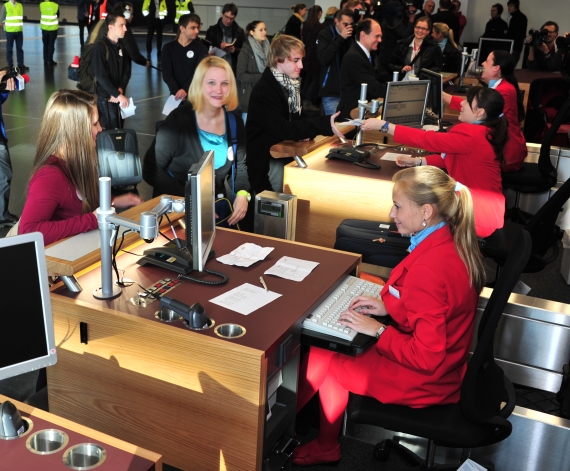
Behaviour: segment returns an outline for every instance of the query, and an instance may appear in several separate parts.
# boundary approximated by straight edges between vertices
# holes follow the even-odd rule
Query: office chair
[[[530,259],[522,271],[526,273],[533,273],[541,271],[547,265],[555,260],[560,252],[558,242],[561,229],[556,225],[556,221],[564,205],[570,197],[570,178],[555,193],[524,226],[506,218],[503,228],[497,230],[490,236],[478,242],[483,255],[494,260],[497,264],[497,274],[505,263],[513,246],[513,242],[521,230],[525,229],[530,234],[532,241],[532,247]],[[548,249],[552,249],[549,255],[547,257]]]
[[[389,430],[410,434],[428,439],[427,454],[425,460],[391,439],[383,441],[375,447],[374,456],[381,461],[387,460],[392,449],[410,464],[424,470],[456,470],[458,466],[439,466],[434,463],[435,445],[457,448],[474,448],[496,443],[508,437],[513,427],[507,419],[515,407],[515,388],[494,360],[493,349],[495,331],[511,293],[530,255],[531,239],[529,233],[522,229],[482,315],[477,334],[477,343],[461,386],[461,397],[459,403],[416,409],[407,406],[384,404],[373,398],[351,394],[347,413],[353,422],[379,426]],[[501,408],[503,400],[505,405]]]
[[[514,207],[509,209],[511,220],[515,222],[526,223],[529,219],[528,215],[523,212],[519,207],[520,193],[532,194],[541,193],[547,191],[554,186],[557,180],[557,170],[552,164],[550,157],[550,149],[553,141],[560,126],[563,122],[570,111],[570,97],[568,97],[556,116],[550,128],[547,132],[541,145],[539,158],[537,163],[528,162],[524,162],[521,170],[514,172],[502,172],[502,184],[504,189],[513,189],[516,193],[515,203]]]

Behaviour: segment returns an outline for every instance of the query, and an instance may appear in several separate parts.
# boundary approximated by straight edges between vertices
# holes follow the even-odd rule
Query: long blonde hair
[[[96,99],[93,95],[77,90],[64,90],[53,93],[47,103],[41,125],[31,176],[35,174],[46,162],[52,155],[66,161],[66,174],[82,197],[82,207],[83,213],[91,212],[98,207],[99,200],[98,181],[99,173],[96,146],[92,136],[92,123],[93,113],[96,108]]]
[[[449,40],[453,47],[457,49],[458,47],[454,40],[454,33],[452,29],[450,29],[448,25],[444,23],[439,22],[435,22],[432,27],[438,34],[442,34],[444,38]]]
[[[216,56],[208,56],[201,61],[197,67],[188,92],[188,99],[197,113],[200,113],[204,108],[205,99],[202,89],[202,85],[206,72],[212,67],[222,68],[226,73],[227,79],[229,86],[229,92],[223,103],[228,111],[232,111],[236,109],[239,103],[236,82],[234,74],[228,62]]]
[[[457,182],[440,169],[432,166],[414,167],[402,170],[396,173],[392,180],[404,194],[410,200],[419,207],[428,204],[432,205],[439,216],[449,224],[455,247],[468,272],[470,283],[480,293],[485,284],[485,269],[478,245],[473,212],[473,203],[469,189],[462,185],[457,193],[455,189]]]

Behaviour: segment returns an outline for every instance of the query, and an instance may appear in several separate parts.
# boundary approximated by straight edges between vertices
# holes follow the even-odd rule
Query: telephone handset
[[[329,158],[345,160],[351,162],[355,165],[370,169],[380,169],[380,166],[367,160],[370,156],[370,152],[366,150],[357,147],[347,146],[342,147],[330,149],[328,155],[325,157]]]

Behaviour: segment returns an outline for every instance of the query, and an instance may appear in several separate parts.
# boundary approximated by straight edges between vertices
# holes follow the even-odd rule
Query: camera
[[[529,32],[530,37],[528,41],[528,44],[535,47],[539,47],[543,44],[545,39],[548,36],[549,32],[547,29],[536,30],[532,29]]]
[[[11,69],[3,76],[0,82],[0,92],[6,90],[6,81],[10,79],[10,78],[14,78],[15,84],[15,90],[19,91],[24,89],[25,85],[25,79],[21,76],[19,72],[14,69]]]

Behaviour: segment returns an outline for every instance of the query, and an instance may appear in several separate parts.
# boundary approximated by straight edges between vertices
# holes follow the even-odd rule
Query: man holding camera
[[[527,60],[528,69],[555,72],[559,71],[562,61],[562,52],[561,43],[564,39],[558,36],[559,28],[558,24],[553,21],[548,21],[542,25],[540,29],[530,36],[528,43],[529,49]]]
[[[316,50],[318,61],[321,67],[319,82],[319,96],[322,97],[322,103],[325,115],[331,115],[335,113],[340,100],[340,91],[341,87],[340,78],[340,69],[343,57],[352,43],[351,39],[353,31],[353,12],[349,9],[345,8],[336,12],[333,25],[326,27],[319,32],[316,43]]]

